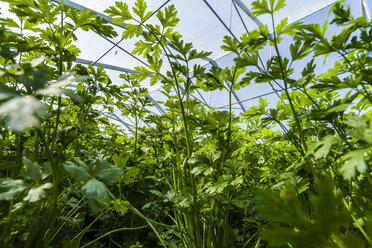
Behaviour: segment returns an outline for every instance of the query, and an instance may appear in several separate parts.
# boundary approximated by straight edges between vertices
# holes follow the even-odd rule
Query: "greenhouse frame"
[[[147,247],[192,248],[285,247],[313,248],[317,247],[354,248],[372,247],[372,27],[371,16],[372,0],[147,0],[0,0],[0,247],[8,248],[57,247],[111,247],[132,248]]]

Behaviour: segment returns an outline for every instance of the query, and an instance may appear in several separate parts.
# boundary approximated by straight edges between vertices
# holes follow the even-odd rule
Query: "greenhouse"
[[[97,248],[101,247],[138,248],[142,247],[185,248],[253,248],[276,247],[301,248],[372,248],[372,31],[371,16],[372,0],[218,0],[124,0],[0,0],[0,248]]]

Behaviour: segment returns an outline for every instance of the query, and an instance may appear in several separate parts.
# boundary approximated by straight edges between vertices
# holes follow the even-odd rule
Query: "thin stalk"
[[[75,208],[71,210],[70,211],[66,216],[68,218],[70,217],[75,213],[83,206],[87,204],[88,202],[89,201],[85,201],[80,207],[79,205],[79,208]],[[57,230],[51,238],[50,237],[49,243],[55,238],[61,229],[62,229],[66,222],[64,222],[60,225],[61,226],[57,228]],[[83,198],[77,203],[79,204],[84,198]]]
[[[134,114],[135,116],[135,141],[134,148],[135,158],[136,160],[138,156],[137,154],[137,150],[138,134],[138,118],[136,114],[136,110]]]
[[[42,143],[46,152],[46,154],[50,163],[51,167],[52,177],[53,188],[54,194],[54,199],[57,199],[58,195],[58,185],[57,170],[56,165],[53,158],[50,149],[49,151],[49,146],[46,141],[40,130],[41,129],[37,129],[37,132]]]
[[[99,220],[100,217],[101,219],[101,215],[102,216],[107,212],[108,212],[109,209],[102,211],[101,212],[91,223],[80,232],[71,239],[71,242],[75,240],[76,239],[80,240],[83,236],[95,222]]]
[[[21,138],[19,134],[15,134],[16,140],[15,138],[16,146],[16,157],[15,161],[16,167],[15,165],[12,169],[12,178],[16,178],[18,176],[20,168],[22,167],[23,148],[23,143]]]
[[[235,82],[236,78],[235,80],[237,69],[237,67],[235,67],[233,75],[233,77],[230,88],[229,89],[229,124],[228,129],[227,146],[227,151],[226,149],[227,154],[229,154],[231,138],[231,134],[232,118],[232,96],[233,86]]]
[[[56,220],[57,198],[58,200],[58,178],[56,165],[51,153],[49,149],[49,145],[46,141],[42,133],[41,133],[40,129],[37,129],[37,132],[40,139],[44,147],[47,156],[50,163],[52,178],[53,191],[52,198],[52,205],[49,210],[48,216],[46,220],[46,223],[44,227],[46,231],[45,232],[44,238],[46,241],[46,243],[48,243],[50,239],[48,236],[52,235],[51,232],[53,227]]]
[[[288,99],[290,106],[292,112],[297,126],[300,137],[300,139],[305,150],[305,155],[307,151],[307,147],[305,138],[303,134],[302,129],[296,110],[295,110],[293,102],[289,93],[288,86],[287,77],[284,73],[284,68],[281,59],[281,57],[277,43],[277,39],[275,30],[275,26],[274,17],[272,13],[271,15],[271,19],[274,32],[273,31],[274,38],[273,40],[275,49],[277,54],[281,73],[285,88],[285,93]]]
[[[42,161],[39,161],[38,157],[39,155],[39,136],[37,130],[34,135],[35,135],[35,139],[34,154],[34,161],[40,162]]]
[[[175,81],[175,87],[177,95],[180,105],[183,122],[185,130],[186,145],[187,151],[187,160],[192,157],[191,156],[191,145],[187,118],[186,113],[182,99],[176,73],[174,68],[170,60],[170,59],[169,55],[164,46],[157,36],[149,29],[145,26],[151,34],[152,34],[162,47],[166,55],[168,61],[171,66],[171,69],[173,77]],[[196,237],[196,243],[200,245],[202,244],[201,232],[199,222],[199,216],[197,206],[197,194],[195,180],[194,176],[190,173],[191,186],[193,197],[193,219],[191,222],[196,229],[191,233],[195,233]]]
[[[168,247],[167,246],[165,243],[165,242],[162,237],[161,237],[156,229],[153,225],[152,222],[158,224],[160,224],[164,226],[168,226],[167,225],[151,220],[150,219],[146,217],[134,207],[133,206],[128,204],[129,205],[126,205],[128,208],[129,209],[133,212],[138,216],[140,217],[147,222],[147,223],[153,231],[161,243],[164,248]]]
[[[368,244],[372,247],[372,242],[370,237],[369,236],[360,224],[354,215],[350,212],[350,215],[354,222],[354,223],[360,231],[366,240],[367,240]],[[351,210],[351,208],[349,204],[348,204],[344,198],[342,198],[342,200],[347,210],[349,211]]]
[[[254,248],[259,248],[260,246],[261,240],[261,236],[260,236],[257,241]]]
[[[101,239],[115,232],[127,230],[137,230],[142,229],[148,227],[148,225],[146,225],[144,226],[137,227],[125,228],[127,227],[123,228],[119,228],[108,232],[102,235],[90,242],[80,247],[83,248],[84,248],[91,245]]]
[[[61,16],[60,31],[59,50],[59,76],[62,76],[63,70],[63,47],[64,41],[61,40],[65,37],[63,37],[63,33],[64,7],[64,0],[61,0]],[[60,96],[58,96],[58,104],[56,117],[56,121],[54,131],[52,137],[51,144],[53,149],[55,144],[59,126],[60,120],[61,105],[62,97]]]

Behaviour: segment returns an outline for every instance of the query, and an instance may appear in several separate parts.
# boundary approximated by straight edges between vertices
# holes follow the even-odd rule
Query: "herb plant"
[[[289,25],[287,19],[277,22],[276,13],[286,6],[284,0],[257,0],[252,3],[252,15],[270,17],[271,25],[262,25],[238,38],[226,36],[222,48],[236,55],[232,66],[221,68],[214,65],[208,70],[197,62],[212,53],[197,50],[176,31],[179,20],[174,5],[169,5],[154,12],[148,10],[145,0],[137,0],[133,8],[122,2],[117,2],[104,11],[112,20],[112,24],[86,10],[77,11],[62,4],[53,4],[46,0],[5,0],[16,19],[0,17],[0,247],[178,247],[192,248],[259,247],[372,247],[371,157],[372,145],[371,25],[365,17],[353,18],[350,9],[341,2],[334,3],[330,12],[330,22],[323,25],[296,23]],[[137,39],[133,53],[147,61],[136,68],[136,73],[121,74],[120,82],[112,81],[103,68],[90,64],[86,66],[74,62],[81,51],[74,45],[77,30],[89,31],[110,38],[121,35],[123,39]],[[271,107],[265,99],[260,99],[259,104],[238,115],[232,110],[233,91],[248,87],[251,83],[268,84],[277,88],[278,103]],[[205,92],[223,90],[228,92],[228,111],[219,111],[207,107],[193,97],[197,89]],[[158,115],[148,110],[154,105],[144,85],[148,80],[151,85],[160,84],[166,100],[161,103],[165,111]],[[102,114],[115,111],[135,121],[130,134]],[[332,67],[320,73],[318,68],[332,56],[338,58]],[[271,45],[274,54],[265,61],[260,54]],[[122,34],[116,33],[112,26],[127,23]],[[328,25],[336,26],[339,32],[333,35],[327,32]],[[150,17],[156,18],[156,24],[150,24]],[[283,40],[291,44],[285,48]]]

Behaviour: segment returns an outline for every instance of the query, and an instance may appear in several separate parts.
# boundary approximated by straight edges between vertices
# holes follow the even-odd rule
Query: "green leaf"
[[[240,47],[242,47],[243,48],[245,52],[252,53],[252,55],[248,55],[245,53],[243,54],[248,56],[253,56],[254,53],[257,53],[257,50],[263,49],[266,45],[268,41],[268,37],[262,36],[262,32],[257,30],[253,30],[248,34],[244,33],[241,37]]]
[[[102,200],[106,200],[110,199],[111,193],[104,183],[99,181],[95,179],[91,179],[81,188],[85,194],[85,195],[88,199],[92,199],[101,201]]]
[[[21,180],[16,180],[9,178],[0,178],[0,201],[4,200],[8,201],[13,200],[21,193],[28,188],[27,184],[25,183]]]
[[[9,100],[0,106],[0,115],[6,115],[8,119],[8,126],[13,130],[17,132],[23,132],[27,129],[31,127],[35,127],[36,128],[40,126],[41,122],[40,117],[46,114],[47,107],[43,103],[39,102],[36,98],[31,96],[25,97],[16,97]]]
[[[300,41],[296,41],[295,43],[290,45],[290,50],[291,56],[293,61],[298,60],[300,60],[307,56],[311,51],[310,47],[304,43],[303,43]]]
[[[115,7],[113,6],[111,6],[103,12],[107,13],[111,18],[112,16],[113,20],[112,22],[119,25],[123,23],[128,20],[132,19],[132,17],[129,11],[128,5],[126,3],[120,2],[115,2]]]
[[[180,20],[176,17],[177,13],[176,9],[174,5],[168,5],[170,6],[166,7],[164,13],[161,9],[159,10],[158,10],[156,15],[161,24],[164,28],[167,27],[175,27],[179,21]]]
[[[230,181],[225,179],[225,178],[221,176],[218,180],[218,181],[212,184],[206,189],[206,193],[211,194],[218,194],[222,192],[231,182]]]
[[[54,186],[50,183],[47,183],[40,186],[31,188],[28,193],[26,197],[23,199],[24,201],[33,202],[39,201],[41,199],[46,197],[46,192],[44,191],[51,188]]]
[[[142,55],[143,57],[147,57],[147,56],[152,50],[153,43],[148,43],[141,40],[135,44],[135,48],[134,48],[132,53],[135,54]]]
[[[222,45],[221,48],[225,51],[229,51],[233,52],[237,54],[239,53],[238,46],[238,42],[236,40],[229,36],[224,36],[223,43],[227,45]]]
[[[258,54],[251,54],[251,56],[247,55],[248,54],[244,54],[240,57],[238,57],[234,59],[236,63],[236,66],[240,67],[257,66],[258,66]]]
[[[277,36],[279,36],[283,33],[282,32],[287,25],[288,23],[288,18],[285,18],[281,20],[279,24],[275,27],[275,30],[277,34]]]
[[[127,170],[122,178],[122,181],[127,184],[133,183],[135,181],[135,177],[139,174],[140,170],[140,169],[136,167],[132,167]]]
[[[268,5],[268,4],[267,0],[257,0],[253,2],[252,3],[252,8],[251,6],[252,12],[252,14],[255,16],[259,16],[265,14],[270,14],[272,13]]]
[[[315,194],[310,194],[310,201],[312,212],[312,218],[308,219],[308,214],[300,202],[294,190],[286,189],[282,191],[280,196],[268,190],[258,190],[256,199],[258,203],[258,212],[266,219],[277,223],[271,225],[263,230],[262,238],[268,242],[270,246],[281,247],[283,246],[311,248],[320,247],[328,247],[334,236],[343,237],[345,236],[340,232],[340,228],[347,222],[348,216],[340,207],[340,199],[334,194],[334,186],[331,179],[327,178],[319,180],[316,180],[314,184]]]
[[[65,92],[64,91],[63,87],[65,87],[69,85],[73,82],[75,81],[75,79],[71,73],[68,73],[64,75],[56,82],[53,82],[47,87],[43,89],[40,89],[36,91],[35,95],[39,95],[58,96]]]
[[[9,99],[10,98],[17,96],[16,92],[8,87],[4,85],[0,85],[0,101]],[[0,73],[1,75],[1,70],[0,69]],[[1,79],[1,76],[0,77]]]
[[[93,12],[88,12],[88,10],[86,9],[82,9],[81,11],[73,10],[75,9],[70,9],[67,15],[71,18],[74,23],[75,23],[76,27],[80,27],[86,24],[90,24],[96,17],[96,14]]]
[[[64,169],[65,169],[67,173],[69,173],[72,178],[76,181],[85,181],[91,178],[90,174],[89,173],[89,167],[82,161],[75,159],[75,162],[79,165],[77,166],[74,162],[68,161],[67,160],[64,164]]]
[[[270,0],[272,9],[273,9],[273,12],[274,12],[278,11],[286,6],[285,1],[286,0],[278,0],[278,1],[275,6],[274,9],[273,7],[275,0]]]
[[[332,146],[342,142],[342,139],[339,138],[332,135],[328,135],[324,137],[323,136],[322,140],[314,144],[309,150],[306,156],[307,156],[316,151],[314,154],[315,159],[326,158]]]
[[[124,201],[120,199],[115,199],[117,200],[112,201],[112,203],[114,207],[114,209],[118,212],[122,214],[124,214],[128,211],[128,207],[127,207],[129,203],[128,201]]]
[[[152,12],[151,11],[147,13],[146,14],[147,5],[145,1],[143,0],[137,0],[135,3],[135,7],[132,8],[134,13],[139,17],[140,17],[141,22],[145,21],[150,15],[151,17]]]
[[[340,200],[335,193],[332,180],[329,178],[323,178],[320,180],[316,181],[315,187],[317,194],[313,194],[309,197],[314,210],[314,213],[317,219],[317,224],[319,228],[323,235],[328,235],[332,232],[336,233],[339,232],[339,227],[343,225],[347,219],[347,215],[341,210],[337,209],[340,203]]]
[[[367,164],[364,158],[365,154],[366,153],[372,151],[372,148],[366,148],[368,149],[363,149],[359,150],[351,151],[344,155],[344,159],[346,160],[345,164],[342,167],[340,171],[345,179],[348,179],[355,176],[357,171],[361,173],[363,173],[368,169]]]
[[[336,24],[340,26],[352,20],[351,12],[349,7],[345,9],[345,8],[342,3],[342,1],[337,1],[331,8],[329,12],[330,14],[331,12],[334,14],[334,18],[332,19],[331,24],[335,23]]]
[[[122,169],[115,166],[109,165],[108,161],[102,160],[98,162],[93,166],[90,166],[90,170],[91,174],[92,175],[102,180],[107,183],[114,183],[118,181],[117,178],[118,177],[123,175],[123,171]]]
[[[125,154],[125,157],[124,154],[119,154],[121,155],[114,154],[112,158],[114,162],[115,166],[119,167],[120,168],[124,169],[129,158],[130,158],[130,154],[129,153]],[[120,137],[123,138],[124,140],[124,137]]]
[[[151,76],[153,72],[143,66],[138,66],[134,68],[134,69],[139,72],[137,73],[133,73],[132,72],[131,77],[136,80],[142,81],[146,79],[150,76]]]
[[[202,166],[194,167],[190,172],[191,174],[198,175],[202,174],[206,176],[211,174],[214,170],[212,169],[214,168],[209,166],[205,165],[207,166]]]
[[[42,179],[42,174],[41,169],[38,163],[36,162],[34,163],[29,160],[26,159],[24,162],[24,169],[23,167],[22,173],[23,177],[30,179],[34,182],[36,183],[41,181]]]
[[[372,121],[367,122],[367,120],[365,117],[361,117],[350,115],[351,116],[347,116],[346,120],[343,122],[346,124],[353,128],[354,129],[349,129],[348,131],[353,137],[368,143],[368,144],[372,144]]]

